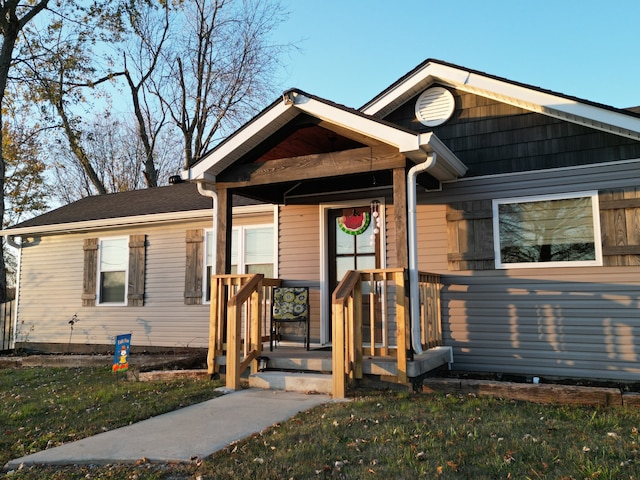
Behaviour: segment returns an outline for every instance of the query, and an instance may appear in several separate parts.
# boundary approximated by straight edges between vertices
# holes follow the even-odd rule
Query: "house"
[[[19,264],[16,327],[16,347],[51,352],[112,352],[115,335],[132,333],[132,351],[172,350],[190,348],[207,348],[209,304],[207,296],[207,268],[211,268],[212,199],[200,194],[196,184],[178,183],[163,187],[85,198],[14,226],[3,232],[18,249]],[[233,267],[270,273],[276,268],[274,250],[274,207],[236,196],[233,200],[234,227],[232,233],[236,257]]]
[[[454,370],[636,382],[640,371],[640,233],[640,115],[431,59],[417,66],[359,109],[349,108],[299,90],[289,90],[181,175],[187,183],[149,193],[133,192],[84,201],[103,202],[101,218],[43,219],[46,215],[6,230],[3,235],[20,239],[21,251],[18,323],[29,342],[106,343],[114,334],[132,331],[142,346],[208,346],[210,369],[215,369],[225,341],[219,336],[220,288],[232,274],[262,273],[287,285],[310,287],[311,341],[314,346],[342,345],[357,336],[373,357],[394,351],[395,358],[418,356],[439,344],[452,350]],[[255,264],[237,265],[246,248],[239,245],[240,229],[253,223],[268,227],[257,234],[274,236],[272,261],[260,260],[271,252],[255,250]],[[349,289],[366,303],[356,316],[372,318],[354,331],[335,329],[343,321],[337,301]],[[194,198],[181,211],[156,212],[156,201],[195,184],[208,203],[201,208]],[[110,248],[126,249],[120,237],[129,240],[128,274],[121,264],[101,262]],[[428,341],[422,319],[427,309],[438,318],[429,328],[441,329],[441,338]],[[149,209],[118,216],[124,206],[141,207],[135,196],[149,195]],[[230,208],[239,198],[251,199],[261,206]],[[230,331],[227,344],[249,345]],[[255,349],[241,362],[244,367],[256,356]],[[422,294],[425,284],[438,299]],[[68,321],[76,315],[78,320],[70,331]]]
[[[640,371],[640,232],[640,117],[637,112],[609,107],[439,61],[426,60],[359,109],[352,109],[298,90],[290,90],[183,173],[183,179],[201,184],[216,200],[214,228],[218,247],[214,269],[218,275],[229,272],[229,247],[224,245],[231,219],[224,211],[232,193],[278,205],[278,278],[293,285],[308,285],[312,290],[312,342],[335,345],[336,287],[350,270],[402,268],[409,272],[411,353],[421,352],[418,296],[418,271],[439,274],[443,344],[452,348],[455,370],[557,377],[576,377],[636,382]],[[385,280],[370,281],[368,293],[384,312],[387,301],[374,295]],[[369,344],[385,343],[383,327],[369,327]],[[391,347],[405,332],[400,330],[386,345]],[[209,347],[218,354],[220,342]]]

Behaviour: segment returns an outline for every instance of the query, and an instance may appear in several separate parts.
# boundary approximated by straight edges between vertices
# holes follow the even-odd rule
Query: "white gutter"
[[[411,337],[413,350],[417,354],[422,353],[421,336],[419,317],[418,265],[417,250],[417,226],[416,207],[417,203],[416,180],[418,174],[427,171],[435,166],[437,162],[437,156],[435,152],[430,152],[424,162],[411,167],[407,175],[408,228],[409,252],[409,277],[410,299]]]
[[[218,202],[218,195],[214,184],[198,182],[197,184],[198,192],[203,196],[212,198],[213,206],[212,223],[213,221],[212,246],[211,244],[212,252],[212,274],[217,274],[217,234]]]
[[[182,211],[166,213],[141,215],[74,222],[50,225],[45,225],[17,228],[9,228],[3,231],[0,231],[0,235],[18,237],[16,236],[64,234],[74,232],[78,232],[109,229],[114,228],[121,228],[153,223],[165,223],[178,222],[190,219],[206,218],[211,214],[209,209],[202,210]]]

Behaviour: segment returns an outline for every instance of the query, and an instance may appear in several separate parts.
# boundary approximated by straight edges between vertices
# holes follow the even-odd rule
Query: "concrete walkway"
[[[87,464],[99,465],[121,463],[133,463],[142,459],[153,462],[184,462],[208,456],[234,442],[247,437],[277,423],[288,419],[300,412],[321,404],[331,402],[331,397],[324,395],[309,395],[301,393],[255,389],[248,389],[229,393],[211,400],[152,418],[144,421],[13,460],[7,463],[4,469],[11,470],[23,465],[47,464],[52,465]]]

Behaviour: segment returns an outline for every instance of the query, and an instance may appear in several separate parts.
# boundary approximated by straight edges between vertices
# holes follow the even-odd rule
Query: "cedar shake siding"
[[[640,320],[637,312],[640,301],[640,194],[637,186],[640,161],[623,161],[614,163],[463,180],[445,185],[441,192],[421,193],[419,197],[418,218],[419,269],[442,274],[444,286],[442,293],[444,344],[454,347],[454,370],[505,373],[545,376],[637,381],[640,370]],[[603,267],[524,268],[496,270],[494,265],[491,199],[583,191],[597,191],[600,205],[601,241],[603,248]]]
[[[640,158],[640,142],[546,116],[480,96],[449,89],[455,98],[456,108],[452,118],[443,125],[429,129],[418,122],[415,116],[414,107],[417,96],[384,119],[419,132],[433,131],[442,142],[448,146],[468,168],[465,178],[476,176],[592,164],[629,159]]]

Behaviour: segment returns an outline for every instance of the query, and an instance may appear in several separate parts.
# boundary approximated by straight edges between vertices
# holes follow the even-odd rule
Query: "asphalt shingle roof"
[[[172,213],[212,209],[212,199],[199,194],[196,183],[180,183],[174,185],[88,197],[79,200],[13,226],[8,229],[64,224],[87,221],[167,213]],[[244,197],[233,196],[233,206],[252,205],[258,203]]]

